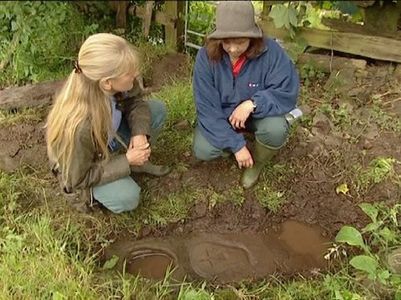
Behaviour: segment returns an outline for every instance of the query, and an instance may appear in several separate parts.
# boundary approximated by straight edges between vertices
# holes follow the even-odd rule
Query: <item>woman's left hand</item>
[[[148,143],[147,136],[145,135],[137,135],[132,137],[131,136],[130,145],[129,143],[129,148],[135,148],[143,145],[147,143]]]
[[[237,106],[230,116],[229,121],[231,125],[234,129],[238,129],[245,128],[245,123],[251,113],[253,112],[254,108],[253,101],[251,100],[247,100],[243,102],[238,106]]]

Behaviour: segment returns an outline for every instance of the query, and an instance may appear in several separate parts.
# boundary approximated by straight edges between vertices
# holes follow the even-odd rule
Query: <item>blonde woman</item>
[[[59,179],[63,189],[68,194],[79,194],[81,199],[98,201],[115,214],[135,209],[139,203],[140,188],[130,176],[131,171],[147,173],[158,176],[166,175],[170,169],[165,166],[158,166],[148,162],[151,154],[150,140],[154,141],[164,122],[166,114],[166,108],[162,102],[154,100],[144,101],[141,96],[140,88],[137,80],[138,72],[138,55],[132,46],[124,39],[113,34],[101,33],[90,36],[83,44],[79,52],[78,59],[62,90],[57,97],[48,117],[46,134],[48,155],[54,172]],[[125,153],[112,155],[109,153],[124,149]]]

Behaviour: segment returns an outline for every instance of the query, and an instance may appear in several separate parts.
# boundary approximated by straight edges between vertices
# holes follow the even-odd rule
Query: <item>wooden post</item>
[[[152,17],[153,8],[154,4],[155,1],[147,1],[145,5],[145,15],[143,19],[143,31],[144,37],[148,37],[149,35],[150,28]]]
[[[165,25],[165,39],[167,47],[168,47],[176,51],[182,51],[183,47],[184,27],[184,13],[185,1],[166,1],[164,5],[165,5],[164,10],[167,16],[170,20],[172,21]]]
[[[126,18],[127,14],[127,9],[129,5],[129,1],[109,1],[111,8],[116,11],[116,27],[119,28],[126,28],[126,24],[127,20]]]

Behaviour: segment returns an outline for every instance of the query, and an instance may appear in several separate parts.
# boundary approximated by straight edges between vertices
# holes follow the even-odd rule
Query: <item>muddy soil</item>
[[[145,85],[152,87],[153,90],[158,90],[163,86],[170,83],[173,80],[177,80],[189,77],[191,72],[190,63],[190,57],[184,54],[180,53],[176,54],[172,53],[165,56],[161,59],[154,62],[151,67],[152,71],[150,77],[152,78],[146,82],[145,80]]]
[[[150,238],[137,241],[131,239],[119,241],[106,250],[105,260],[117,255],[119,260],[117,268],[122,272],[125,267],[126,271],[135,275],[140,274],[146,278],[162,279],[168,270],[172,270],[171,278],[181,280],[185,277],[196,280],[197,279],[212,281],[219,283],[226,283],[244,280],[254,280],[278,273],[286,275],[291,275],[297,273],[303,273],[307,276],[325,267],[327,263],[323,258],[324,253],[330,245],[329,240],[321,237],[321,230],[316,226],[310,226],[292,221],[286,221],[277,230],[266,234],[260,233],[227,233],[223,234],[205,232],[189,234],[184,237],[169,237],[161,239]]]
[[[272,163],[285,166],[283,172],[271,178],[267,169],[261,178],[261,182],[270,180],[275,182],[275,188],[285,194],[285,203],[275,212],[262,207],[256,194],[256,188],[238,192],[245,198],[241,206],[232,201],[213,203],[214,196],[220,195],[227,199],[236,200],[239,180],[241,173],[238,169],[233,158],[220,159],[208,163],[194,162],[191,155],[159,156],[158,160],[163,163],[185,166],[162,178],[138,178],[140,185],[145,189],[156,185],[161,196],[180,191],[185,187],[203,191],[190,210],[189,216],[184,222],[172,223],[157,229],[144,226],[137,239],[165,237],[166,240],[173,238],[183,239],[198,234],[240,234],[253,235],[268,234],[280,228],[284,222],[290,220],[318,226],[322,237],[332,239],[343,225],[350,224],[360,228],[366,224],[368,220],[357,205],[362,202],[382,201],[393,204],[401,199],[400,188],[388,180],[374,185],[362,195],[353,189],[353,166],[359,164],[366,168],[372,159],[379,156],[394,158],[401,162],[401,134],[381,128],[370,112],[372,105],[371,98],[372,94],[383,94],[393,88],[394,84],[387,76],[385,83],[380,75],[380,68],[372,68],[364,78],[359,78],[357,86],[347,100],[351,103],[350,114],[358,118],[345,131],[338,130],[324,114],[316,112],[316,107],[324,101],[325,92],[322,84],[317,83],[310,86],[314,99],[308,99],[308,106],[305,110],[306,116],[310,121],[298,125],[292,134],[287,145],[280,152]],[[0,169],[12,173],[22,164],[36,168],[48,168],[44,135],[44,118],[39,121],[27,121],[12,125],[0,127]],[[155,67],[154,80],[159,83],[167,82],[167,74],[174,73],[171,69],[180,58],[167,58],[166,63]],[[386,94],[381,101],[387,101],[386,112],[400,115],[400,101],[391,102],[400,95]],[[347,195],[336,194],[336,186],[346,182],[351,190]],[[169,265],[169,259],[159,257],[158,265]],[[344,98],[334,96],[332,105],[341,104]],[[400,174],[400,165],[396,165],[394,170]],[[172,68],[182,74],[183,69]],[[141,267],[133,266],[133,272]]]
[[[28,165],[36,169],[48,166],[48,162],[46,154],[46,147],[44,137],[44,131],[43,126],[45,125],[44,121],[36,122],[38,121],[30,121],[6,127],[4,126],[0,127],[0,142],[1,146],[0,151],[0,170],[8,172],[12,172],[22,165]]]

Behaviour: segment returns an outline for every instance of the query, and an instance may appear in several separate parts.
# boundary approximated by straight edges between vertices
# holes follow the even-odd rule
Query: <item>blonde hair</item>
[[[98,152],[105,159],[109,159],[109,153],[107,147],[108,136],[111,132],[112,122],[110,94],[103,89],[100,81],[114,79],[131,72],[136,72],[139,62],[137,53],[130,43],[118,36],[106,33],[99,33],[88,37],[82,45],[78,55],[77,68],[72,71],[62,89],[56,98],[47,120],[46,129],[47,150],[50,159],[61,170],[63,182],[67,183],[72,157],[78,127],[85,122],[89,122],[92,142]]]

